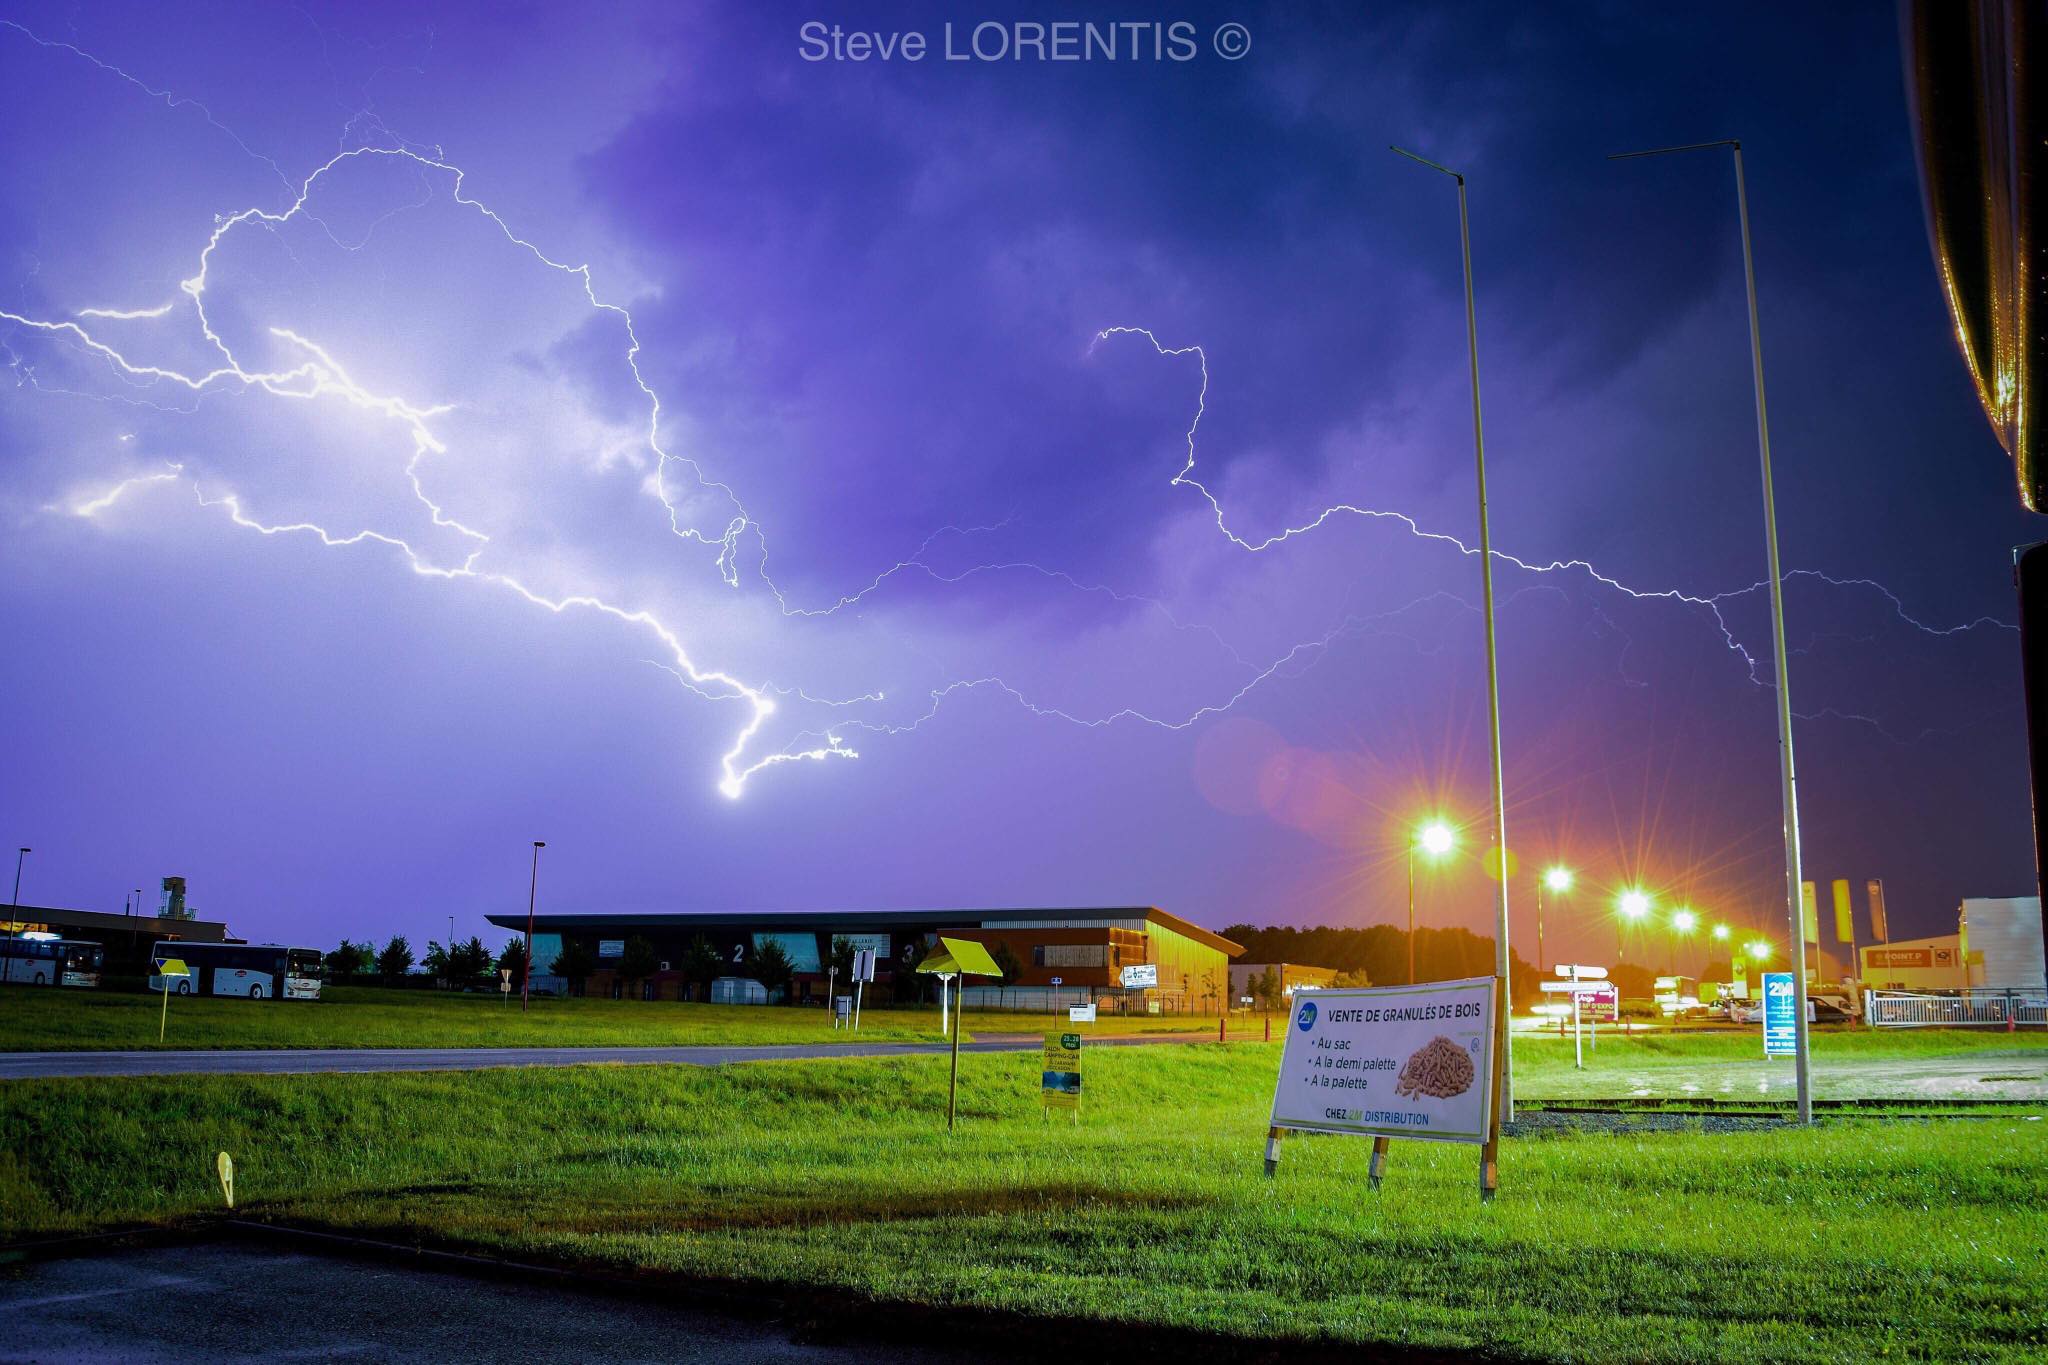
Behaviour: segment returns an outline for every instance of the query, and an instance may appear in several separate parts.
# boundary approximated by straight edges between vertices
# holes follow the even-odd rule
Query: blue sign
[[[1790,972],[1767,972],[1762,974],[1764,1009],[1764,1044],[1766,1057],[1793,1056],[1796,1052],[1796,1022],[1794,978]]]
[[[1297,1019],[1298,1028],[1305,1033],[1313,1027],[1318,1011],[1314,1001],[1304,1001],[1299,1008]]]

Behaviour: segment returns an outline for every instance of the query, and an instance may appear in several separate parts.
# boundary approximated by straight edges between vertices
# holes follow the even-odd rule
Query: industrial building
[[[53,933],[64,938],[98,943],[106,950],[105,971],[115,975],[140,975],[148,973],[151,948],[159,939],[207,943],[238,942],[229,933],[225,923],[172,915],[144,915],[20,905],[0,907],[0,934]]]
[[[1960,903],[1957,933],[1919,939],[1894,941],[1860,949],[1863,985],[1869,988],[1938,991],[2021,989],[2038,991],[2048,984],[2048,959],[2044,959],[2043,925],[2038,897],[1966,898]]]
[[[1150,1012],[1216,1012],[1229,1008],[1229,961],[1243,952],[1240,945],[1155,907],[850,911],[767,913],[548,914],[533,919],[534,987],[565,991],[574,985],[551,972],[566,943],[579,943],[596,967],[580,984],[586,994],[662,999],[762,1000],[765,994],[746,988],[753,956],[772,941],[789,958],[792,976],[771,998],[823,1004],[835,941],[876,952],[876,977],[870,998],[911,997],[910,967],[941,934],[980,942],[999,958],[1015,960],[1017,975],[1007,984],[968,978],[962,998],[967,1006],[1038,1010],[1094,1001],[1104,1006]],[[699,938],[720,965],[712,980],[686,972],[685,959]],[[645,973],[628,977],[627,942],[644,938],[653,950]],[[1125,968],[1154,968],[1155,985],[1124,988]],[[524,913],[488,915],[492,924],[520,933],[528,926]]]

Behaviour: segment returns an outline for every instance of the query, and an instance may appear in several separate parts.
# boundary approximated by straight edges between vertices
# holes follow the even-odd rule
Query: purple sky
[[[1286,7],[1159,11],[1196,35],[1189,61],[806,62],[803,21],[941,36],[944,22],[1120,18],[1085,8],[622,6],[600,21],[538,6],[78,7],[4,3],[0,21],[0,843],[32,845],[23,900],[104,909],[176,872],[200,910],[261,938],[438,937],[524,902],[528,841],[543,837],[542,906],[579,911],[1154,903],[1203,922],[1366,923],[1400,916],[1402,830],[1427,807],[1471,823],[1467,855],[1428,876],[1425,919],[1483,928],[1486,722],[1475,558],[1470,438],[1453,187],[1385,149],[1399,141],[1469,172],[1496,547],[1535,565],[1581,558],[1635,591],[1712,597],[1757,583],[1763,552],[1731,172],[1724,154],[1609,165],[1607,151],[1736,135],[1748,149],[1786,563],[1808,875],[1887,881],[1895,936],[1951,930],[1956,900],[2032,888],[2009,548],[2035,535],[1968,387],[1929,266],[1890,13],[1397,8],[1339,22]],[[1548,922],[1551,956],[1611,944],[1607,890],[1628,882],[1760,924],[1781,877],[1773,710],[1761,592],[1704,605],[1501,565],[1501,668],[1519,935],[1530,935],[1529,873],[1561,857],[1584,888]],[[1209,45],[1221,21],[1244,23],[1252,51],[1226,62]],[[1412,519],[1343,513],[1265,550],[1252,547],[1339,504]]]

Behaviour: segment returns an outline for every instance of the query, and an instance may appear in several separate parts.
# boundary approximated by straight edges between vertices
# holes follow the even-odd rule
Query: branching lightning
[[[1127,723],[1180,731],[1228,710],[1275,677],[1294,676],[1325,655],[1338,640],[1377,630],[1417,608],[1444,600],[1471,609],[1463,599],[1439,590],[1386,613],[1351,615],[1263,661],[1249,659],[1212,625],[1186,619],[1166,600],[1116,589],[1028,559],[1008,558],[948,571],[926,557],[941,537],[971,538],[1008,524],[945,526],[866,584],[821,606],[798,606],[770,575],[766,534],[731,487],[664,445],[662,401],[640,368],[641,341],[629,309],[600,297],[590,268],[551,257],[465,189],[465,172],[436,148],[361,146],[342,150],[296,183],[200,105],[157,88],[71,44],[43,39],[15,22],[0,23],[46,49],[72,54],[173,109],[194,108],[246,153],[276,172],[290,202],[278,211],[253,206],[217,220],[178,299],[142,308],[89,307],[49,319],[0,308],[0,320],[103,361],[120,380],[145,390],[161,385],[199,397],[233,388],[297,402],[340,402],[399,426],[412,447],[404,468],[413,495],[433,521],[469,546],[457,564],[437,564],[402,536],[370,527],[340,531],[309,520],[271,522],[254,515],[234,490],[204,487],[179,464],[133,476],[60,505],[63,511],[91,519],[152,484],[188,481],[200,505],[221,513],[236,527],[265,536],[304,536],[333,549],[375,544],[395,550],[420,577],[491,584],[555,614],[593,612],[646,632],[662,646],[653,661],[696,697],[741,703],[746,715],[720,759],[720,791],[737,798],[750,778],[770,766],[857,756],[844,734],[899,735],[919,729],[955,697],[982,690],[998,693],[1034,716],[1094,729]],[[715,551],[714,567],[726,588],[742,588],[739,547],[750,531],[760,547],[754,573],[784,618],[829,618],[913,577],[948,587],[985,575],[1018,574],[1155,613],[1174,631],[1193,631],[1211,638],[1242,674],[1217,698],[1167,716],[1124,705],[1093,715],[1043,702],[996,674],[955,678],[931,689],[924,710],[901,721],[854,713],[763,754],[753,748],[779,697],[849,712],[884,702],[881,689],[836,699],[697,662],[677,632],[648,609],[589,592],[542,592],[518,576],[480,563],[491,535],[458,519],[430,493],[422,466],[449,451],[435,424],[451,407],[370,391],[324,343],[284,327],[266,329],[292,362],[279,370],[247,366],[223,337],[208,312],[209,276],[221,245],[240,229],[279,229],[303,218],[333,236],[307,206],[322,182],[349,165],[391,160],[446,179],[453,202],[485,219],[507,242],[541,267],[574,277],[590,308],[616,319],[626,334],[624,361],[647,407],[643,440],[656,459],[653,483],[673,536]],[[1098,332],[1091,347],[1125,337],[1140,337],[1163,359],[1193,358],[1200,375],[1193,416],[1185,432],[1185,461],[1168,486],[1191,488],[1208,502],[1217,532],[1246,554],[1265,554],[1340,519],[1392,523],[1414,538],[1475,556],[1476,547],[1395,510],[1339,502],[1267,536],[1235,530],[1222,502],[1196,474],[1198,430],[1207,409],[1209,360],[1202,346],[1168,346],[1146,327],[1116,326]],[[1712,595],[1631,587],[1580,558],[1535,562],[1495,549],[1500,564],[1533,576],[1573,576],[1638,601],[1667,601],[1706,612],[1753,685],[1772,686],[1725,616],[1723,606],[1765,587],[1762,582]],[[135,359],[97,333],[94,323],[173,319],[186,311],[217,361],[193,373]],[[1876,581],[1795,569],[1790,576],[1879,594],[1902,624],[1939,638],[2009,624],[1986,616],[1954,626],[1935,626],[1910,615],[1898,595]],[[673,484],[670,464],[679,464],[695,492],[723,501],[722,523],[704,531],[688,523]],[[1829,707],[1820,714],[1876,723]],[[27,367],[7,348],[17,374]]]

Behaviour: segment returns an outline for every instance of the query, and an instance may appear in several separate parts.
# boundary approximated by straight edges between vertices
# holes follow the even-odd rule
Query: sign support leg
[[[1373,1144],[1368,1171],[1370,1188],[1375,1191],[1380,1189],[1387,1162],[1390,1140],[1383,1136],[1376,1136],[1373,1140]]]
[[[168,976],[159,976],[163,983],[163,997],[160,1014],[160,1033],[159,1040],[160,1044],[164,1041],[167,1018],[167,1009],[170,990]]]
[[[1268,1135],[1264,1165],[1264,1173],[1269,1179],[1275,1176],[1279,1159],[1281,1138],[1284,1130],[1277,1126],[1270,1126]]]
[[[1508,989],[1505,974],[1496,979],[1494,995],[1493,1042],[1491,1065],[1492,1103],[1488,1107],[1486,1138],[1481,1151],[1479,1181],[1482,1203],[1491,1201],[1498,1187],[1498,1152],[1504,1095],[1503,1087],[1506,1045],[1509,1032],[1507,1019]]]
[[[962,1002],[956,987],[952,1017],[948,1109],[948,1130],[952,1131],[955,1125],[959,1044],[959,1023]],[[957,979],[964,982],[964,975]],[[942,992],[945,987],[942,981]]]

